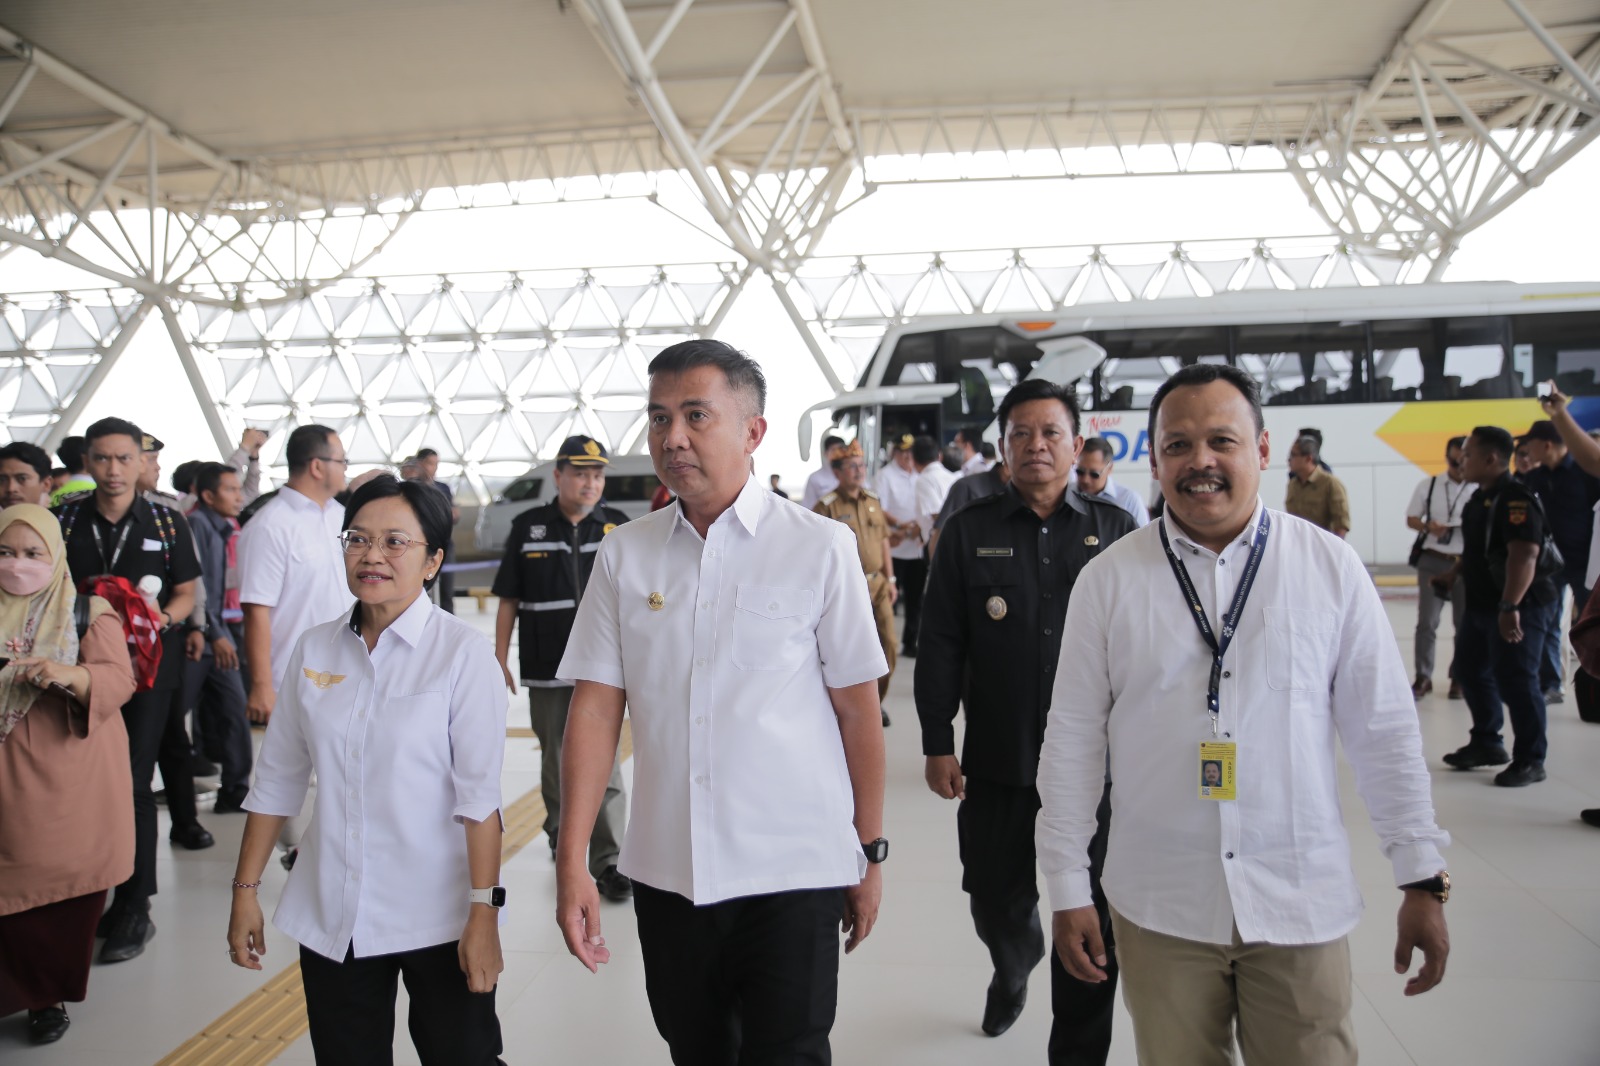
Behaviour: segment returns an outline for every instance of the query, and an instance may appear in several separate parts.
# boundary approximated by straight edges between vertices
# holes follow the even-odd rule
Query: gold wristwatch
[[[1403,889],[1413,889],[1425,891],[1431,894],[1441,903],[1448,902],[1451,890],[1451,879],[1447,871],[1442,871],[1432,878],[1399,886]]]

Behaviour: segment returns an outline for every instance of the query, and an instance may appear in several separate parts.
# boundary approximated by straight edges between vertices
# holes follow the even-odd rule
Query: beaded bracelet
[[[237,880],[233,880],[232,885],[235,889],[258,889],[263,882],[259,881],[252,883],[244,883]]]

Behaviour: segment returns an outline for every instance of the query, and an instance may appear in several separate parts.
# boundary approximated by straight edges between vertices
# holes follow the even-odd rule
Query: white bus
[[[1402,511],[1420,478],[1443,471],[1446,440],[1478,425],[1497,424],[1519,434],[1540,416],[1534,383],[1550,379],[1575,398],[1574,414],[1588,429],[1600,425],[1600,284],[1448,283],[1301,291],[1230,292],[1207,297],[1077,306],[1053,314],[964,316],[922,320],[891,327],[854,389],[815,407],[800,420],[801,454],[809,457],[814,412],[825,412],[846,435],[855,434],[869,455],[881,454],[882,442],[901,433],[929,434],[945,444],[963,427],[997,438],[994,413],[1007,388],[1031,374],[1075,385],[1084,413],[1083,435],[1105,437],[1117,459],[1114,476],[1149,497],[1148,403],[1161,382],[1183,364],[1225,361],[1249,371],[1261,383],[1274,466],[1262,484],[1267,505],[1282,507],[1288,446],[1303,427],[1322,430],[1324,458],[1349,490],[1353,526],[1348,538],[1369,565],[1403,564],[1413,537]]]

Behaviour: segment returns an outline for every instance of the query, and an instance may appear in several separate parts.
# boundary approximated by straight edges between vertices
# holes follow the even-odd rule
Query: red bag
[[[98,596],[107,601],[119,616],[127,642],[136,682],[136,691],[146,691],[154,687],[162,658],[161,617],[126,578],[103,575],[87,579],[78,590],[79,597]]]

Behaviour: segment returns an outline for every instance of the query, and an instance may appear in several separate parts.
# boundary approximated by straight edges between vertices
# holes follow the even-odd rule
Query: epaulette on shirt
[[[863,487],[862,492],[867,497],[876,500],[880,498],[872,489]]]
[[[95,489],[83,489],[63,496],[60,501],[52,506],[57,508],[91,499],[94,494]]]
[[[830,492],[818,500],[821,504],[831,505],[838,497],[837,492]]]
[[[1087,504],[1098,505],[1111,508],[1115,510],[1126,512],[1122,505],[1118,503],[1114,500],[1103,496],[1089,496],[1081,493],[1077,493],[1079,499]]]

